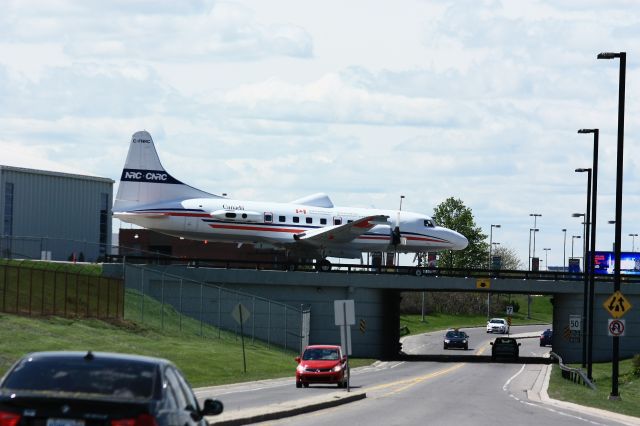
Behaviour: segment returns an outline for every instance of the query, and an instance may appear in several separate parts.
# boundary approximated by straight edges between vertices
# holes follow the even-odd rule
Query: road
[[[403,343],[403,350],[414,356],[407,361],[385,362],[353,370],[351,382],[353,391],[366,391],[367,398],[360,401],[303,415],[305,425],[347,424],[351,425],[454,425],[466,424],[499,426],[528,425],[613,425],[618,423],[588,414],[583,414],[529,400],[526,392],[532,388],[547,364],[541,363],[543,355],[549,352],[549,348],[540,348],[538,338],[522,338],[520,351],[526,363],[490,363],[490,342],[495,336],[485,333],[484,329],[464,329],[470,336],[469,350],[444,350],[442,346],[442,332],[407,337]],[[316,395],[336,393],[337,387],[317,385],[306,389],[295,389],[292,364],[292,378],[217,387],[198,391],[200,397],[213,395],[225,402],[225,411],[244,410]],[[537,326],[513,327],[512,332],[517,335],[536,335],[545,327]],[[300,423],[301,415],[267,423],[277,425]],[[449,355],[446,362],[428,361],[424,359],[436,359],[436,355]]]

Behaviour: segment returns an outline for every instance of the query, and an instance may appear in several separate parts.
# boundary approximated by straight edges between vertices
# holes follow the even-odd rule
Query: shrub
[[[640,354],[635,354],[632,360],[632,375],[636,377],[640,377]]]

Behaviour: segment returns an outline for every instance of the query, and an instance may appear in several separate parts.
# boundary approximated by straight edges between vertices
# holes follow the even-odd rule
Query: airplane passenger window
[[[313,218],[310,217],[306,217],[306,223],[309,224],[313,223]]]
[[[340,218],[334,218],[334,225],[341,225],[342,221]]]
[[[327,219],[325,218],[321,218],[320,220],[320,224],[325,225],[327,224]]]
[[[230,218],[234,218],[236,217],[236,213],[232,213],[228,212],[225,215],[225,217]]]
[[[264,217],[264,221],[269,223],[272,222],[272,215],[270,214],[265,214]]]
[[[286,217],[284,216],[279,216],[279,222],[284,222],[286,221]]]
[[[435,227],[435,225],[433,221],[429,219],[425,219],[427,220],[424,220],[424,225],[425,227],[429,227],[431,228]]]
[[[295,216],[293,218],[293,222],[295,223],[299,223],[300,219],[299,217]]]
[[[351,223],[354,221],[352,220],[348,220],[347,223]]]

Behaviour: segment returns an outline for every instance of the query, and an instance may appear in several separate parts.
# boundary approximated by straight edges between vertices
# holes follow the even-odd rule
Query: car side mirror
[[[204,402],[203,408],[201,411],[202,416],[209,415],[218,415],[222,413],[224,408],[222,401],[211,399],[206,399]]]
[[[518,343],[518,346],[521,346],[521,343]]]
[[[342,362],[346,362],[347,360],[347,355],[344,355],[342,358]]]
[[[492,347],[494,343],[492,342],[490,342],[490,344]]]
[[[299,363],[301,362],[301,358],[300,356],[296,356],[295,359],[296,362]]]

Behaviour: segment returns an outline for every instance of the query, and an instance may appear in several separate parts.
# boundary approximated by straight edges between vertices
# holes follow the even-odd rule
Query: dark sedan
[[[495,341],[490,343],[492,347],[491,359],[494,360],[498,358],[506,358],[518,360],[519,356],[519,347],[521,344],[517,342],[515,338],[501,337],[495,339]]]
[[[540,336],[540,345],[541,347],[545,346],[552,345],[553,335],[553,333],[551,329],[546,329]]]
[[[179,370],[169,361],[158,358],[110,353],[74,352],[40,352],[27,355],[17,362],[0,381],[0,425],[110,426],[207,425],[204,415],[215,415],[222,412],[222,404],[218,401],[208,399],[201,410],[191,388]]]
[[[445,334],[443,342],[443,347],[445,350],[451,348],[461,348],[468,351],[469,336],[465,332],[457,330],[450,330]]]

